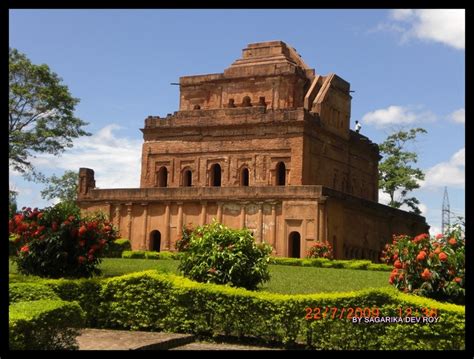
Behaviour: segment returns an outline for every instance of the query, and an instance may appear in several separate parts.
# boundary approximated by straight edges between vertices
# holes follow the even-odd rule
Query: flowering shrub
[[[263,243],[257,244],[248,229],[234,230],[214,221],[212,224],[198,227],[192,232],[187,250],[182,254],[181,261],[178,268],[185,276],[200,282],[223,284],[250,289],[255,289],[261,283],[270,279],[268,265],[272,248],[267,244]]]
[[[307,252],[307,257],[310,258],[323,258],[332,259],[333,257],[333,250],[331,245],[327,242],[316,242],[311,246]]]
[[[78,208],[69,204],[59,204],[41,211],[37,209],[24,208],[9,221],[9,233],[17,235],[16,240],[19,249],[15,260],[20,273],[54,278],[65,277],[90,277],[101,272],[98,268],[103,249],[111,241],[117,239],[117,232],[101,213],[90,217],[81,218]]]
[[[182,234],[180,238],[176,241],[175,247],[178,252],[183,252],[187,250],[189,246],[189,244],[191,237],[191,233],[192,233],[194,229],[191,224],[186,225],[188,226],[183,226],[182,230]]]
[[[390,275],[389,282],[400,290],[440,300],[444,300],[460,304],[464,304],[465,290],[465,240],[459,227],[454,227],[444,235],[439,234],[433,238],[426,234],[421,234],[413,238],[405,235],[394,236],[392,245],[387,244],[380,259],[388,264],[393,264],[394,268]]]

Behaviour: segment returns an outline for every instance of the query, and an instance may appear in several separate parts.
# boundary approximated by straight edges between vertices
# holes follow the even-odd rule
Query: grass
[[[388,273],[375,271],[326,268],[289,266],[281,265],[269,265],[271,280],[261,286],[261,290],[277,293],[288,294],[305,294],[310,293],[348,291],[370,288],[388,287]],[[117,276],[133,272],[154,269],[164,272],[179,274],[177,270],[179,261],[175,260],[119,259],[121,258],[105,258],[100,267],[102,271],[102,276],[107,277]],[[17,273],[15,264],[10,261],[9,273]]]

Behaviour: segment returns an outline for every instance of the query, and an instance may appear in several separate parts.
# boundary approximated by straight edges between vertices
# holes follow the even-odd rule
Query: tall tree
[[[407,131],[400,130],[388,136],[386,140],[379,146],[380,152],[384,158],[379,164],[379,188],[390,196],[390,202],[388,205],[395,208],[400,208],[404,203],[416,214],[422,213],[418,207],[420,201],[414,197],[408,197],[408,193],[419,187],[418,181],[424,180],[425,175],[421,169],[411,166],[417,163],[418,159],[417,153],[408,151],[406,148],[408,144],[415,141],[418,134],[424,134],[428,132],[422,128],[414,128]]]
[[[16,199],[17,199],[18,192],[13,190],[9,189],[9,218],[12,218],[13,216],[17,211],[17,203]]]
[[[48,185],[45,189],[41,191],[41,196],[47,200],[58,199],[62,202],[74,202],[77,198],[78,181],[79,177],[77,172],[71,171],[65,171],[62,177],[58,177],[54,175],[48,178]]]
[[[10,167],[19,172],[28,180],[40,180],[45,178],[32,166],[31,159],[35,153],[46,153],[57,155],[63,152],[67,148],[72,146],[72,140],[78,137],[91,134],[82,129],[87,123],[74,116],[74,110],[80,99],[72,97],[67,86],[62,83],[62,79],[45,64],[39,65],[32,64],[28,58],[17,50],[10,48],[9,53],[9,161]]]

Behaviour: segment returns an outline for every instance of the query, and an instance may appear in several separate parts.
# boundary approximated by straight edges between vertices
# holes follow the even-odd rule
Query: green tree
[[[47,200],[58,199],[62,202],[74,202],[77,198],[78,181],[79,177],[77,172],[71,171],[65,171],[62,177],[58,177],[54,175],[48,178],[48,186],[40,192],[42,197]]]
[[[18,192],[15,191],[10,189],[9,192],[9,218],[12,218],[13,216],[17,211],[17,203],[16,199],[17,199]]]
[[[419,187],[418,181],[424,180],[425,176],[421,169],[411,166],[417,162],[418,158],[417,152],[412,152],[405,150],[408,144],[415,141],[418,134],[424,134],[428,132],[422,128],[414,128],[407,131],[400,130],[388,136],[386,140],[379,146],[380,152],[384,158],[379,164],[379,188],[390,196],[390,202],[388,205],[395,208],[399,208],[404,204],[410,207],[411,211],[417,214],[421,213],[418,207],[420,201],[414,197],[408,197],[408,193]]]
[[[38,181],[45,178],[37,172],[31,162],[34,153],[46,153],[57,155],[63,152],[67,148],[72,146],[72,140],[78,137],[91,134],[82,129],[87,123],[74,116],[74,110],[80,99],[72,97],[67,86],[62,83],[62,79],[45,64],[39,65],[32,64],[28,58],[17,50],[10,48],[9,53],[9,166],[22,174],[26,179]]]

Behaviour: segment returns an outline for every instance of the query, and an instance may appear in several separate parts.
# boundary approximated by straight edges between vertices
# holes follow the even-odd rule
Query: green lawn
[[[348,291],[369,288],[385,287],[389,286],[388,279],[389,273],[376,271],[326,268],[289,266],[279,265],[270,265],[270,272],[271,280],[262,286],[261,290],[278,293],[291,294],[298,294],[326,292]],[[123,274],[151,269],[178,274],[177,269],[179,261],[175,260],[120,259],[118,258],[105,258],[101,264],[102,274],[105,277],[118,276]],[[9,273],[16,273],[16,266],[10,261]]]

